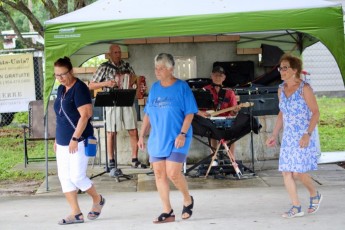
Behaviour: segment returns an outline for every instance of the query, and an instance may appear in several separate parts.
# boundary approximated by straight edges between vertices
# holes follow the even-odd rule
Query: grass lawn
[[[11,170],[13,169],[11,168],[19,162],[23,162],[23,130],[17,125],[28,119],[25,113],[17,113],[15,119],[14,124],[10,126],[0,128],[0,181],[9,180],[13,180],[17,181],[24,180],[43,180],[45,175],[44,172],[28,172]],[[345,151],[345,142],[343,137],[345,136],[345,98],[333,98],[321,97],[317,99],[321,113],[318,127],[322,152],[341,151]],[[28,143],[28,147],[31,157],[44,156],[44,147],[45,149],[44,141],[32,141]],[[54,156],[52,141],[49,145],[49,156]]]
[[[345,98],[335,98],[319,97],[318,102],[320,113],[320,119],[318,127],[322,152],[345,151],[345,139],[344,141],[345,133]]]

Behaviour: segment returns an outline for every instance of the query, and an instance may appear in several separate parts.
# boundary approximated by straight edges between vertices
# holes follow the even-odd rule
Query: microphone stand
[[[250,129],[251,146],[251,150],[252,164],[252,169],[253,175],[255,175],[254,160],[254,152],[253,135],[253,110],[251,105],[249,108],[250,123],[250,127],[251,131]],[[249,95],[248,99],[250,103],[252,101],[251,96],[251,89],[249,89],[248,92],[248,97]]]

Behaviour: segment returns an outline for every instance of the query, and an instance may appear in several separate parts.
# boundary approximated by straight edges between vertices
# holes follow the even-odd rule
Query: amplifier
[[[273,115],[277,115],[279,112],[279,105],[278,94],[276,93],[265,93],[261,94],[243,95],[238,96],[240,97],[240,103],[249,102],[253,102],[255,106],[247,108],[243,108],[239,111],[242,113],[250,113],[250,109],[252,109],[252,115],[254,116]]]
[[[217,66],[221,66],[224,69],[226,77],[225,81],[223,82],[224,86],[229,87],[241,86],[253,81],[254,79],[254,62],[252,61],[230,61],[228,62],[215,62],[213,63],[213,67]]]
[[[250,91],[251,96],[252,95],[257,94],[263,95],[261,94],[272,94],[276,93],[277,95],[278,89],[278,85],[274,86],[257,86],[257,88],[254,84],[252,87],[235,88],[231,89],[235,92],[236,95],[248,95]]]

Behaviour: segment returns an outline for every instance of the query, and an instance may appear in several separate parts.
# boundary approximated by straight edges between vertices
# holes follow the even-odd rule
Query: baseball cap
[[[214,68],[213,66],[212,73],[218,73],[225,74],[225,73],[224,69],[220,66],[215,66]]]

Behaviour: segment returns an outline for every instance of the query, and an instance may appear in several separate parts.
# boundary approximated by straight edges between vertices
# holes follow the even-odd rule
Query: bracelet
[[[305,131],[304,134],[308,134],[306,135],[310,136],[313,134],[311,132]]]
[[[180,132],[180,135],[186,136],[186,133],[184,132]]]
[[[72,141],[77,141],[78,143],[80,138],[72,137]]]

